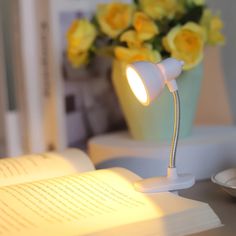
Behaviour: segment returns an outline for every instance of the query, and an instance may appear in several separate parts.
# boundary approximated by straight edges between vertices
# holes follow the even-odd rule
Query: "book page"
[[[51,152],[40,154],[21,156],[23,157],[10,158],[0,159],[0,186],[3,186],[38,180],[61,176],[75,173],[79,173],[94,170],[94,166],[88,157],[83,152],[78,149],[67,149],[66,151],[59,153]]]
[[[107,228],[151,218],[158,217],[162,215],[144,195],[135,191],[131,183],[118,172],[111,170],[103,170],[99,171],[87,172],[80,175],[73,175],[18,185],[13,185],[0,188],[0,236],[21,235],[65,235],[85,235],[90,233],[94,233]]]
[[[134,190],[133,186],[131,182],[140,179],[127,170],[116,168],[83,173],[80,175],[72,175],[30,183],[19,185],[14,185],[0,188],[0,235],[3,236],[55,235],[59,236],[92,235],[113,235],[114,229],[123,229],[121,234],[117,230],[115,235],[125,235],[124,232],[136,232],[129,235],[153,235],[158,232],[162,235],[172,235],[164,233],[172,229],[166,220],[168,215],[172,216],[172,222],[176,222],[173,226],[181,228],[181,218],[177,214],[200,206],[200,208],[206,205],[195,201],[187,200],[170,193],[159,193],[151,196],[147,196]],[[188,227],[193,228],[193,224],[190,224],[187,220]],[[187,214],[187,218],[192,219],[192,214]],[[201,220],[199,211],[196,218]],[[206,219],[210,218],[208,214],[204,213]],[[184,227],[185,232],[189,232],[188,228]]]

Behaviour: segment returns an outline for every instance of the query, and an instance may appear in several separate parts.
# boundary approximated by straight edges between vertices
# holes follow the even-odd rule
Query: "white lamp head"
[[[152,63],[143,61],[137,62],[127,66],[126,71],[127,78],[131,89],[138,100],[144,105],[149,105],[161,92],[166,84],[171,92],[177,91],[177,85],[174,79],[179,76],[182,70],[183,62],[172,58],[168,58],[157,64]]]

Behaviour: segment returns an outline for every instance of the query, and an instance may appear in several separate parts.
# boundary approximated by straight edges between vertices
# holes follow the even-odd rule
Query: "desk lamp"
[[[180,120],[180,101],[179,97],[177,84],[175,79],[181,74],[184,62],[171,58],[167,58],[161,62],[156,64],[144,61],[136,62],[127,66],[126,70],[126,74],[128,81],[130,87],[135,96],[141,104],[148,106],[155,98],[159,96],[165,85],[166,84],[170,92],[172,93],[174,101],[174,125],[172,141],[170,154],[169,161],[169,165],[167,171],[167,176],[150,178],[139,181],[134,184],[137,191],[150,193],[155,192],[171,191],[175,191],[191,187],[195,181],[193,175],[189,174],[178,174],[176,166],[176,153],[177,149],[179,132]]]

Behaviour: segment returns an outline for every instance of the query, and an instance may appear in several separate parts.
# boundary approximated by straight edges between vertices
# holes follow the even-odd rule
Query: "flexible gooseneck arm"
[[[176,162],[176,154],[178,142],[179,133],[180,125],[180,100],[178,92],[178,90],[171,92],[173,94],[174,106],[174,132],[172,138],[171,148],[169,162],[169,166],[167,170],[167,176],[154,177],[146,179],[141,180],[134,183],[135,188],[137,191],[149,193],[159,192],[172,191],[176,192],[177,191],[181,189],[190,188],[188,187],[194,186],[193,185],[195,181],[194,176],[190,174],[179,174],[177,173]]]
[[[177,91],[172,92],[174,103],[174,129],[173,133],[171,146],[171,150],[169,158],[169,168],[175,168],[176,166],[176,154],[178,142],[179,135],[180,123],[180,100],[178,90],[175,90]]]

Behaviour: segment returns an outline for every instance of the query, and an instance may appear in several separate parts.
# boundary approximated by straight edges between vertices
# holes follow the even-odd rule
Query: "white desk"
[[[170,148],[168,143],[159,144],[148,142],[136,141],[132,139],[127,132],[120,132],[94,137],[89,142],[89,154],[97,168],[105,168],[117,166],[124,167],[129,169],[143,177],[149,177],[159,175],[165,175],[168,163]],[[227,126],[229,127],[200,127],[194,128],[192,136],[185,139],[180,140],[177,155],[177,165],[179,172],[186,172],[194,174],[197,180],[209,178],[213,174],[221,170],[235,166],[236,166],[236,127]]]

